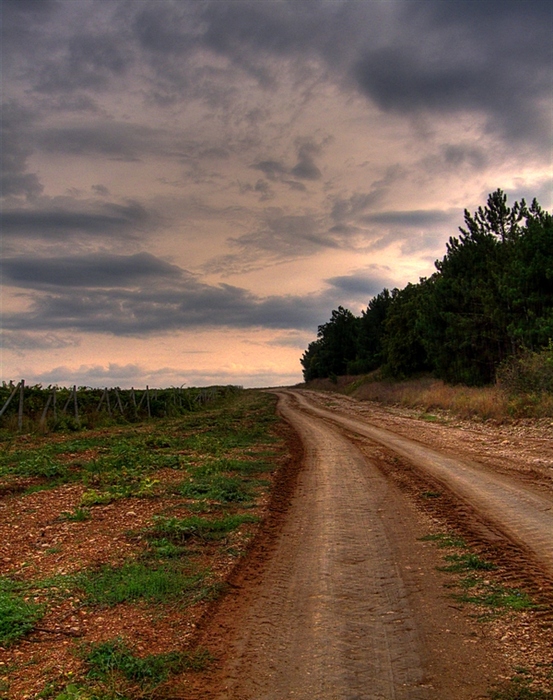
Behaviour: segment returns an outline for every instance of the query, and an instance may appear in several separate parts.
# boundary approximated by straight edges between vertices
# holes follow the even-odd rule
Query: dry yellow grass
[[[425,412],[440,410],[448,411],[459,417],[501,421],[518,418],[535,418],[553,416],[553,395],[544,393],[511,395],[499,386],[471,387],[460,385],[449,385],[440,380],[428,377],[400,381],[382,380],[373,374],[361,377],[341,377],[335,382],[328,380],[315,380],[309,383],[309,388],[341,392],[360,400],[372,400],[384,403],[420,409]]]

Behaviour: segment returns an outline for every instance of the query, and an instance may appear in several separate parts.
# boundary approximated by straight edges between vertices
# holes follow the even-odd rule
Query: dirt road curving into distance
[[[473,454],[453,457],[451,450],[436,449],[404,435],[410,431],[384,428],[385,416],[379,415],[375,426],[360,404],[341,397],[330,399],[316,392],[278,391],[280,412],[298,434],[303,446],[303,463],[286,515],[260,569],[246,568],[234,583],[234,589],[206,630],[206,641],[219,634],[221,665],[198,696],[229,700],[473,700],[486,697],[491,682],[510,676],[509,658],[500,643],[467,616],[443,590],[447,575],[435,569],[441,558],[432,544],[422,540],[432,522],[447,525],[450,515],[475,538],[487,542],[515,568],[524,561],[526,575],[542,591],[553,581],[552,535],[553,531],[553,496],[546,477],[534,489],[527,480],[476,461]],[[446,493],[443,519],[438,511],[430,518],[417,505],[412,493],[428,484]]]
[[[350,412],[324,409],[314,403],[314,397],[302,395],[296,398],[298,408],[310,415],[320,417],[352,434],[367,438],[384,446],[398,455],[407,459],[418,469],[429,475],[456,494],[459,499],[471,504],[482,518],[508,540],[531,552],[553,580],[553,498],[551,493],[539,493],[529,485],[522,484],[511,476],[498,474],[485,468],[479,463],[464,456],[453,456],[387,430],[369,424],[359,416],[352,416]]]

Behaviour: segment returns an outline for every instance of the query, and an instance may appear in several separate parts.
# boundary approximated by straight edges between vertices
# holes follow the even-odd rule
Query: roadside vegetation
[[[225,578],[246,551],[264,515],[274,473],[286,457],[286,445],[275,410],[275,397],[260,392],[235,390],[179,415],[88,430],[29,435],[5,434],[0,446],[0,497],[4,506],[0,523],[0,557],[6,564],[0,580],[0,699],[41,698],[45,700],[105,700],[145,698],[162,692],[164,682],[183,689],[189,674],[207,667],[212,660],[208,650],[197,648],[193,629],[207,608],[225,589]]]
[[[419,410],[421,419],[438,422],[446,419],[446,413],[465,419],[492,420],[499,422],[512,420],[549,418],[553,416],[553,390],[535,390],[528,386],[521,386],[518,382],[511,384],[508,378],[502,379],[492,386],[475,387],[448,384],[428,374],[409,379],[402,380],[383,377],[379,370],[367,375],[338,377],[331,379],[316,379],[306,383],[307,388],[342,393],[359,400],[371,401]],[[548,372],[553,366],[553,350],[549,348],[538,353],[532,360],[536,372],[541,374],[541,366]],[[517,360],[511,362],[510,366],[516,368]]]
[[[453,532],[436,532],[422,537],[423,541],[431,542],[443,551],[443,563],[438,570],[450,575],[444,585],[450,597],[456,606],[460,606],[481,624],[491,623],[507,618],[512,626],[518,620],[524,626],[526,622],[525,616],[534,612],[538,614],[543,607],[525,590],[506,585],[502,579],[501,567],[469,546],[464,538]],[[553,668],[549,662],[528,668],[520,666],[516,667],[510,680],[494,685],[488,693],[489,700],[551,700],[553,696],[551,689],[553,678]]]
[[[310,343],[301,360],[305,382],[327,378],[335,382],[339,376],[366,375],[377,370],[382,379],[406,380],[428,373],[448,385],[500,388],[508,408],[522,413],[551,415],[553,408],[553,280],[553,216],[542,210],[535,199],[529,208],[523,200],[508,207],[505,193],[497,189],[473,215],[465,210],[465,225],[458,236],[449,238],[446,255],[435,263],[436,273],[402,289],[384,290],[373,298],[359,318],[341,306],[334,310],[328,323],[319,325],[317,339]],[[518,407],[512,393],[523,397]]]

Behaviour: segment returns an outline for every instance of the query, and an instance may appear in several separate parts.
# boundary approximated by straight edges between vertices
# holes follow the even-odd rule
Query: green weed
[[[444,533],[438,533],[434,534],[430,534],[422,537],[420,541],[431,541],[436,543],[439,548],[466,548],[466,542],[461,538],[455,535]]]
[[[22,598],[6,590],[0,590],[0,645],[8,646],[21,637],[31,631],[36,623],[44,615],[44,607],[27,601]]]
[[[91,518],[91,514],[89,509],[85,507],[75,507],[73,511],[64,511],[60,514],[59,519],[64,521],[75,522],[81,522],[89,520]]]
[[[90,678],[103,680],[115,673],[121,674],[126,680],[135,682],[143,687],[152,688],[167,680],[169,675],[186,670],[201,670],[205,668],[212,658],[206,650],[200,649],[194,652],[171,652],[143,657],[137,657],[119,637],[118,639],[91,646],[85,659],[90,668],[88,675]]]
[[[80,504],[81,507],[86,508],[96,505],[105,505],[125,496],[122,492],[118,493],[114,491],[109,491],[101,492],[95,489],[91,489],[84,492],[81,497]]]
[[[70,684],[58,695],[56,696],[55,700],[115,700],[116,697],[120,700],[126,700],[125,696],[119,694],[117,695],[100,692],[100,694],[92,689],[83,687],[75,684]]]
[[[445,557],[445,560],[451,562],[448,566],[438,567],[441,571],[456,573],[460,573],[468,571],[490,571],[497,568],[495,565],[482,559],[478,555],[471,553],[460,555],[452,554]]]
[[[238,473],[244,475],[258,474],[271,472],[275,470],[277,464],[267,461],[254,459],[250,460],[244,460],[231,459],[226,460],[227,464],[226,470]]]
[[[155,564],[142,561],[131,561],[119,567],[104,566],[98,570],[85,572],[78,577],[76,583],[85,592],[87,603],[96,605],[111,606],[126,602],[145,600],[157,603],[172,601],[186,602],[194,597],[198,587],[204,583],[207,573],[193,568],[190,564],[183,566],[180,562],[170,561]]]
[[[150,554],[156,557],[169,559],[174,558],[179,558],[187,554],[187,550],[183,547],[175,544],[166,538],[162,538],[158,539],[149,539]]]
[[[202,478],[186,482],[182,484],[178,487],[178,492],[182,495],[188,498],[212,500],[227,503],[233,502],[237,503],[251,501],[252,499],[252,489],[245,484],[240,478],[221,475],[215,475],[210,478]]]
[[[534,609],[538,607],[526,593],[517,589],[507,588],[499,585],[478,581],[474,581],[471,587],[477,590],[473,593],[464,592],[453,596],[457,601],[465,603],[471,603],[489,608],[509,609],[517,611],[530,609]]]
[[[488,696],[491,700],[553,700],[553,693],[546,690],[532,688],[530,679],[516,675],[511,681],[503,684],[496,689],[489,691]]]
[[[156,538],[163,537],[175,542],[183,542],[193,537],[209,540],[221,539],[244,523],[258,522],[259,518],[248,514],[233,514],[222,518],[214,519],[209,519],[198,516],[193,516],[183,519],[159,516],[154,518],[154,523],[147,536]]]
[[[427,413],[423,413],[419,415],[419,418],[428,422],[446,422],[441,418],[433,414]]]

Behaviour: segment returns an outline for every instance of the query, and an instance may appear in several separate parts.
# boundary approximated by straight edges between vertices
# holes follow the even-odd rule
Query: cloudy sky
[[[552,4],[533,0],[2,0],[2,380],[123,387],[225,384],[263,387],[300,381],[299,357],[334,308],[343,304],[358,315],[375,293],[426,277],[463,220],[463,209],[475,210],[499,186],[513,199],[537,197],[544,208],[552,207]]]

